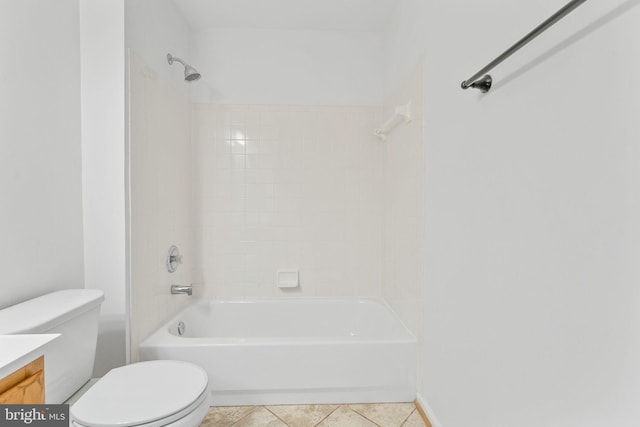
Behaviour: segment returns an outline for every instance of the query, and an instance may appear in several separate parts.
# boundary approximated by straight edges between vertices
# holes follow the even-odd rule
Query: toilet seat
[[[92,387],[70,408],[71,418],[75,425],[90,427],[121,427],[140,426],[149,427],[164,426],[187,416],[204,404],[208,405],[209,400],[208,379],[206,372],[198,366],[187,362],[170,360],[158,360],[132,364],[111,370]]]

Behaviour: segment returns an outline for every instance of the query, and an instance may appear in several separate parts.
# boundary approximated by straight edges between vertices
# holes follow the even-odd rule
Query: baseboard
[[[414,402],[415,406],[423,421],[426,426],[427,427],[433,427],[433,426],[430,421],[422,407],[419,403],[417,399]]]
[[[424,421],[427,427],[442,427],[442,426],[436,417],[433,411],[424,398],[417,392],[415,403],[417,409]]]

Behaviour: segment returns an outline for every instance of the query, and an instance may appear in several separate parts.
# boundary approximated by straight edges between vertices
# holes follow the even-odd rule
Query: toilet
[[[113,369],[97,381],[70,406],[71,426],[80,427],[127,427],[131,426],[148,427],[170,426],[175,427],[194,427],[200,425],[211,405],[207,373],[198,366],[188,362],[172,360],[155,360],[136,363]],[[0,334],[27,334],[60,333],[60,337],[53,341],[45,353],[45,403],[64,403],[91,379],[95,356],[100,306],[104,298],[103,291],[86,289],[72,289],[55,292],[0,310]]]

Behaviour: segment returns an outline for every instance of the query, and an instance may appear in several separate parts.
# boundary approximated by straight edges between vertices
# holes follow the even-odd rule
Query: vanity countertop
[[[26,334],[24,335],[0,335],[0,378],[3,378],[10,374],[44,353],[46,345],[60,336],[60,334]]]

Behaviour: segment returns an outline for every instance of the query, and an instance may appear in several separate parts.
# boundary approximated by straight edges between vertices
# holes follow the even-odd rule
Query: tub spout
[[[171,294],[181,294],[185,293],[191,296],[193,291],[192,286],[193,285],[171,285]]]

